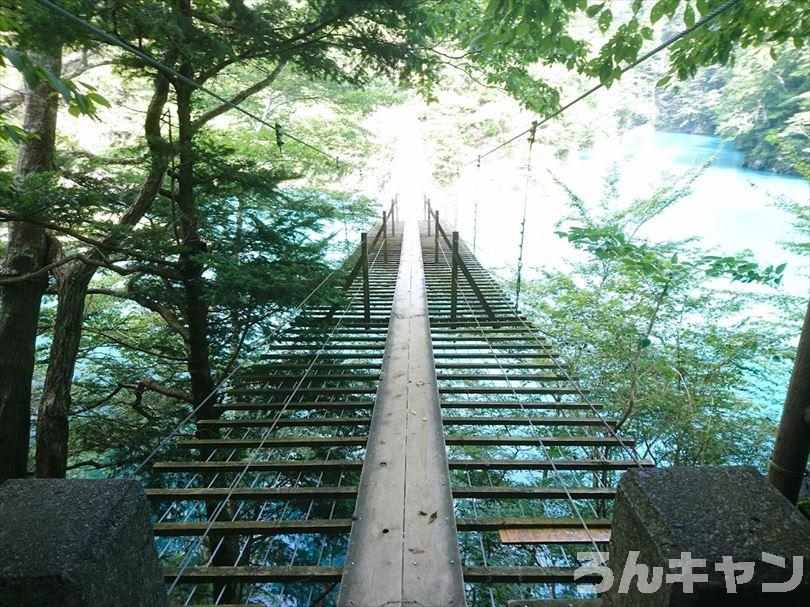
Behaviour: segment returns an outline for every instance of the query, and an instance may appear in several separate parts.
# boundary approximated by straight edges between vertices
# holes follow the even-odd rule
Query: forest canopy
[[[308,0],[303,2],[69,1],[55,3],[92,28],[67,18],[46,1],[4,2],[0,25],[3,88],[0,92],[0,211],[3,264],[0,274],[0,477],[131,470],[191,410],[198,421],[216,416],[210,397],[240,362],[255,356],[311,292],[333,272],[377,210],[375,198],[389,178],[390,149],[367,126],[377,111],[419,96],[429,102],[440,99],[454,81],[476,106],[494,91],[507,94],[535,117],[549,116],[586,83],[627,89],[629,100],[609,114],[620,128],[653,119],[661,128],[718,135],[737,143],[751,167],[807,175],[808,69],[805,59],[810,7],[800,0],[659,0],[655,2],[602,3],[583,0],[464,0],[460,2]],[[624,260],[597,257],[578,267],[581,279],[549,275],[529,287],[527,303],[550,322],[575,321],[569,339],[642,363],[653,349],[642,329],[660,292]],[[671,420],[673,402],[635,393],[603,359],[583,357],[582,366],[616,390],[608,396],[633,403],[628,423],[685,433],[682,452],[659,454],[668,462],[725,462],[740,459],[735,412],[722,415],[737,397],[729,366],[696,399],[717,404],[717,389],[728,398],[701,418]],[[681,251],[680,277],[666,295],[677,300],[658,321],[674,333],[659,339],[683,343],[675,321],[699,313],[709,320],[742,311],[750,300],[730,293],[721,314],[704,288],[706,254],[677,243],[659,243],[646,251],[667,261]],[[655,352],[648,362],[663,369],[656,377],[685,389],[674,373],[686,374],[725,354],[739,361],[758,355],[785,360],[788,345],[755,346],[765,327],[687,333],[691,344],[681,367],[670,369],[671,351]],[[435,140],[436,178],[448,181],[459,168],[450,160],[499,141],[510,126],[494,121],[475,123],[461,112],[442,123],[454,136]],[[614,298],[631,291],[639,300],[622,328],[612,328],[597,291]],[[606,242],[628,228],[619,219],[584,214],[577,225]],[[706,18],[712,21],[622,77],[644,52]],[[603,119],[597,111],[560,142],[560,148],[588,147],[587,125]],[[701,425],[721,416],[728,428],[720,443],[702,447]],[[627,352],[608,349],[605,341],[613,334],[627,335]],[[140,56],[97,36],[95,27],[139,51]],[[568,227],[565,237],[585,248],[583,234]],[[330,304],[337,294],[325,287],[315,300]],[[768,442],[754,422],[748,442]],[[638,79],[646,81],[646,98],[632,93]],[[651,446],[664,440],[649,430]],[[553,306],[541,293],[554,292]]]

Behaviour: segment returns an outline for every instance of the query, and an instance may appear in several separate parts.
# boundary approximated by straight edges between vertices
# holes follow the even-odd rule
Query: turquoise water
[[[634,200],[649,197],[656,189],[680,180],[712,159],[712,163],[692,184],[691,193],[646,224],[638,235],[654,240],[674,240],[697,237],[704,247],[727,253],[750,249],[760,264],[775,265],[787,262],[784,284],[785,291],[797,295],[808,295],[808,260],[784,250],[781,241],[807,239],[807,235],[796,234],[789,215],[775,206],[781,198],[810,203],[810,183],[800,178],[742,168],[744,155],[731,144],[714,137],[657,131],[643,124],[619,137],[598,141],[592,148],[564,161],[558,160],[541,148],[534,154],[528,196],[524,261],[529,274],[536,268],[565,267],[566,261],[576,257],[576,252],[554,234],[557,223],[571,213],[568,196],[551,178],[552,174],[585,201],[587,207],[598,208],[604,193],[604,178],[615,168],[622,175],[617,184],[618,196],[607,204],[612,209],[622,209]],[[513,159],[498,160],[483,165],[480,175],[471,174],[463,178],[444,206],[445,217],[454,218],[463,238],[472,243],[474,222],[474,201],[478,198],[477,252],[484,263],[493,268],[501,268],[504,275],[512,274],[517,261],[525,189],[520,167],[525,162],[516,154]]]
[[[572,213],[567,193],[551,178],[552,174],[585,202],[586,207],[596,209],[604,202],[604,178],[612,171],[618,171],[617,195],[605,204],[611,211],[626,207],[634,200],[649,197],[656,189],[675,182],[712,161],[691,186],[692,192],[643,226],[638,235],[655,241],[697,238],[703,247],[730,254],[750,248],[759,264],[776,265],[787,262],[781,292],[806,297],[810,291],[810,261],[785,250],[783,240],[807,240],[810,235],[797,233],[791,224],[791,217],[775,205],[782,198],[810,204],[810,183],[800,178],[743,168],[744,155],[731,144],[714,137],[657,131],[643,125],[618,138],[601,140],[592,148],[562,162],[541,149],[533,156],[531,181],[527,193],[519,167],[526,162],[517,155],[482,166],[481,175],[468,175],[443,207],[444,217],[454,218],[463,239],[472,243],[476,200],[478,200],[477,253],[483,264],[506,278],[513,278],[517,261],[524,195],[527,201],[524,271],[529,277],[540,269],[565,269],[571,261],[582,257],[554,233],[559,222]],[[767,402],[769,416],[777,420],[789,378],[787,374],[767,387],[773,398]],[[769,311],[749,310],[754,315]]]

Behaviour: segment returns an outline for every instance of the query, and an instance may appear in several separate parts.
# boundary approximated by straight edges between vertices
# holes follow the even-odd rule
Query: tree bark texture
[[[192,89],[185,83],[176,80],[175,87],[178,121],[178,152],[179,156],[177,204],[179,213],[180,240],[183,244],[178,261],[184,296],[184,309],[188,331],[188,359],[187,368],[189,372],[193,407],[197,407],[196,420],[216,418],[214,409],[215,399],[209,397],[216,388],[212,375],[208,342],[209,308],[206,296],[203,274],[205,267],[201,258],[208,249],[199,232],[199,212],[195,198],[193,166],[194,162],[193,140],[194,132],[191,116],[191,103]],[[209,539],[213,566],[233,566],[238,556],[238,538],[210,533]],[[216,603],[231,604],[240,602],[239,584],[214,584],[213,595]],[[191,36],[191,8],[189,0],[179,0],[179,9],[184,18],[186,36]],[[193,67],[188,59],[183,59],[179,72],[192,80],[194,76]],[[207,513],[209,520],[214,517],[224,520],[228,519],[228,509],[223,509],[217,517],[214,510]],[[210,438],[218,433],[197,428],[196,436]]]
[[[69,418],[71,406],[71,387],[82,334],[85,300],[89,285],[97,269],[95,265],[75,261],[54,271],[58,287],[58,304],[47,371],[38,413],[36,443],[36,473],[37,477],[60,478],[65,476],[67,465],[67,447],[69,435]],[[155,80],[155,88],[146,115],[145,132],[151,155],[150,171],[141,189],[118,223],[123,226],[134,226],[144,215],[156,197],[163,180],[168,163],[168,151],[161,137],[160,118],[168,96],[168,82],[159,74]],[[87,254],[92,258],[100,258],[100,250],[94,249]],[[118,232],[115,238],[109,237],[104,241],[113,245],[120,236]]]
[[[35,361],[35,346],[41,299],[47,287],[48,275],[43,273],[29,280],[0,286],[0,481],[10,478],[20,478],[26,475],[30,435],[31,385]],[[20,146],[16,172],[16,187],[24,187],[28,175],[53,169],[54,148],[58,99],[47,82],[42,81],[32,90],[25,89],[23,128],[30,134]],[[47,264],[49,255],[49,239],[44,228],[25,222],[11,222],[2,273],[9,275],[31,274]],[[61,48],[56,47],[51,55],[31,58],[58,77],[61,69]]]
[[[806,312],[793,370],[783,411],[768,474],[769,481],[793,503],[797,501],[806,471],[810,449],[810,302]]]

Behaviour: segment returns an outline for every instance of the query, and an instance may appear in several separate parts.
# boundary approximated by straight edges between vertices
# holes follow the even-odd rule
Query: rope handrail
[[[455,262],[461,270],[482,306],[485,310],[490,320],[494,320],[496,316],[468,268],[460,253],[456,253],[454,257]],[[436,233],[442,236],[450,249],[454,250],[453,246],[448,238],[446,233],[439,221],[438,214],[432,215],[433,211],[429,199],[425,198],[424,202],[428,213],[428,222],[430,222],[430,217],[433,216],[436,228]]]
[[[244,466],[229,485],[227,495],[223,497],[214,510],[208,517],[208,521],[205,528],[195,541],[193,548],[187,551],[178,568],[177,573],[168,589],[169,594],[176,587],[185,571],[190,565],[193,555],[198,547],[205,541],[219,516],[225,508],[239,484],[249,470],[252,463],[251,459],[247,460]],[[324,340],[302,377],[298,380],[289,396],[285,398],[284,404],[275,416],[270,426],[264,431],[258,445],[252,448],[254,452],[262,449],[289,404],[305,381],[308,374],[323,352],[324,347],[342,325],[343,317],[341,317]],[[349,309],[360,292],[354,294],[344,309]],[[381,250],[379,248],[370,265],[373,267],[379,256]],[[222,543],[221,541],[208,559],[210,563]]]
[[[738,4],[743,0],[729,0],[697,21],[690,27],[682,31],[663,42],[620,70],[620,75],[624,74],[663,50],[712,21],[727,10]],[[557,110],[539,121],[535,121],[531,126],[483,153],[460,165],[459,169],[477,162],[479,167],[482,160],[525,135],[531,133],[535,128],[543,125],[562,114],[576,104],[585,99],[600,89],[605,88],[604,83],[599,83],[565,104]]]
[[[538,443],[550,465],[553,473],[567,497],[577,518],[580,522],[603,565],[606,565],[605,560],[579,508],[554,461],[547,446],[530,419],[529,425],[534,433]],[[467,307],[492,355],[499,366],[509,388],[513,393],[520,408],[526,414],[525,409],[506,372],[501,365],[501,361],[469,302],[466,296],[462,291],[462,296]],[[450,264],[446,254],[442,248],[442,255],[446,265]]]
[[[135,478],[145,467],[170,440],[178,435],[179,431],[219,392],[226,382],[233,378],[244,365],[244,361],[239,361],[231,371],[221,378],[212,391],[198,404],[166,435],[160,441],[157,445],[127,478]],[[328,275],[295,306],[290,311],[281,321],[277,329],[268,339],[268,343],[272,343],[284,333],[289,327],[287,323],[296,318],[307,302],[330,280],[343,268],[339,267],[335,269]],[[396,200],[393,200],[390,211],[392,217],[396,206]],[[355,277],[360,267],[358,263],[352,272]],[[379,249],[375,259],[379,254]],[[351,285],[351,279],[348,284]]]

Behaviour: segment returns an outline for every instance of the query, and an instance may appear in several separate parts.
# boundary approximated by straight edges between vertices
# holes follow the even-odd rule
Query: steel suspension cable
[[[549,463],[554,475],[565,493],[575,515],[588,537],[589,541],[596,551],[603,566],[605,561],[594,537],[560,472],[551,456],[551,452],[535,426],[529,419],[529,424],[535,434],[538,445]],[[499,366],[509,388],[513,394],[524,415],[528,417],[527,413],[520,400],[519,396],[513,387],[506,371],[502,366],[500,359],[487,335],[466,295],[463,290],[459,290],[465,304],[470,311],[478,329],[496,362]],[[452,267],[450,263],[442,245],[440,250],[448,268]],[[592,512],[597,513],[591,504]]]
[[[519,307],[524,249],[525,231],[527,215],[529,190],[532,171],[532,153],[538,122],[534,121],[530,130],[528,155],[526,169],[526,176],[524,190],[523,212],[520,231],[519,250],[516,272],[516,283],[515,300],[514,309],[517,314]]]
[[[116,36],[105,31],[49,0],[34,0],[39,4],[85,30],[104,41],[112,45],[117,46],[134,55],[153,67],[193,88],[210,96],[230,108],[273,130],[276,134],[278,142],[283,134],[279,123],[271,123],[260,116],[248,110],[218,94],[144,52],[134,47]],[[336,167],[340,168],[340,159],[333,155],[291,134],[286,129],[283,133],[284,137],[294,141],[330,159],[335,161]]]
[[[228,488],[228,492],[209,516],[209,520],[201,535],[196,540],[193,549],[189,550],[179,565],[177,573],[166,592],[170,592],[176,587],[185,571],[191,565],[191,558],[196,551],[203,543],[208,536],[219,516],[225,508],[239,484],[250,469],[251,460],[247,460],[244,466],[235,477]],[[283,406],[275,416],[271,424],[262,435],[259,444],[251,449],[257,452],[263,448],[282,416],[286,411],[287,407],[304,382],[307,376],[324,351],[324,346],[328,344],[343,322],[342,315],[324,341],[306,370],[303,377],[297,382],[292,392],[285,400]],[[372,269],[375,264],[383,247],[379,247],[370,265]],[[352,297],[345,309],[348,310],[361,291],[357,291]],[[220,541],[217,550],[222,543]]]
[[[690,27],[673,36],[641,56],[631,63],[620,70],[620,75],[624,74],[668,47],[711,22],[723,13],[743,1],[741,0],[729,0],[698,20]],[[541,126],[562,114],[571,107],[588,97],[605,86],[600,82],[577,97],[566,103],[558,109],[538,122],[536,126]],[[487,157],[530,132],[535,125],[531,126],[475,158],[460,166],[465,166],[471,164],[477,160]]]

